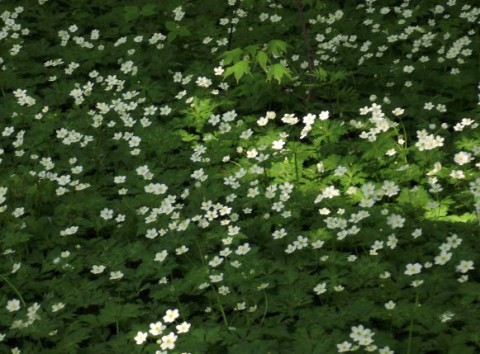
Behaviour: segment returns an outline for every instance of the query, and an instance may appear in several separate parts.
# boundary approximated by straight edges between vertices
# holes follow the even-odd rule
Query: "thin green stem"
[[[25,307],[27,306],[26,303],[23,298],[20,292],[5,276],[1,275],[0,276],[11,288],[18,296],[23,306]]]
[[[415,302],[413,311],[412,312],[410,321],[409,326],[409,330],[407,346],[407,354],[411,354],[412,346],[413,329],[414,319],[415,312],[418,306],[419,302],[419,292],[417,288]]]
[[[218,305],[222,315],[223,320],[227,328],[229,327],[228,320],[222,304],[219,296],[214,286],[212,284],[211,287],[213,290],[217,300]]]
[[[297,158],[297,154],[298,153],[294,152],[294,158],[295,170],[296,180],[298,183],[299,179],[299,171]]]
[[[265,299],[265,305],[264,312],[262,316],[262,318],[259,325],[261,327],[266,316],[268,309],[268,297],[265,291],[262,293],[264,293]]]
[[[215,288],[212,283],[211,288],[212,288],[216,298],[218,306],[221,312],[223,320],[227,328],[229,327],[228,322],[228,320],[222,304],[219,296]],[[195,241],[201,260],[202,263],[206,269],[208,269],[207,265],[206,265],[204,257],[199,244],[198,241]]]

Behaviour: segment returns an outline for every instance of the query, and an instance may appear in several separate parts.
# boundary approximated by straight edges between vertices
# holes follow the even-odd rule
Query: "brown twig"
[[[313,54],[309,38],[306,24],[304,15],[302,2],[301,0],[297,0],[297,6],[299,14],[300,20],[300,24],[302,28],[303,34],[304,43],[307,51],[308,62],[309,64],[310,84],[314,83],[313,82],[314,62],[313,58]],[[311,94],[311,89],[310,89],[307,96],[307,102],[309,102]]]

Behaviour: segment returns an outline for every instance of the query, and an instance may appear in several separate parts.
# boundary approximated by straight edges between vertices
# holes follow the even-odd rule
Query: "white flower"
[[[110,272],[110,280],[115,280],[123,278],[124,274],[120,271],[113,271],[115,272]]]
[[[419,274],[421,272],[422,266],[421,264],[417,263],[413,264],[407,264],[406,267],[404,274],[409,275]]]
[[[327,120],[329,117],[329,112],[327,111],[322,111],[319,116],[319,119],[323,121],[323,120]]]
[[[175,343],[178,337],[172,332],[170,332],[167,336],[163,336],[161,340],[161,349],[163,350],[170,349],[174,349],[175,347]]]
[[[474,263],[475,262],[471,261],[462,260],[456,267],[456,271],[462,273],[466,273],[470,270],[473,270],[474,268]]]
[[[463,165],[473,160],[471,153],[462,151],[454,155],[454,162],[458,164],[459,165]]]
[[[185,253],[188,252],[189,248],[184,245],[183,245],[180,247],[175,249],[177,255],[180,255]]]
[[[61,303],[56,303],[51,306],[52,310],[52,312],[56,312],[64,308],[65,306],[65,304]]]
[[[175,319],[179,317],[179,313],[178,309],[170,310],[169,308],[166,312],[165,316],[163,318],[164,322],[169,323],[171,323],[175,321]]]
[[[282,140],[278,140],[273,142],[272,147],[275,150],[282,150],[285,144],[286,143]]]
[[[450,252],[443,251],[439,254],[441,255],[436,256],[434,260],[436,265],[443,265],[447,263],[451,258],[452,257],[452,253]]]
[[[303,123],[306,125],[313,125],[314,121],[315,121],[316,115],[309,113],[307,115],[303,117]]]
[[[168,254],[169,253],[165,250],[162,251],[157,253],[156,254],[154,260],[154,261],[163,262],[166,258]]]
[[[89,271],[93,274],[98,274],[102,273],[105,269],[106,267],[103,265],[93,265],[91,270]]]
[[[319,295],[320,295],[326,292],[327,291],[326,286],[326,282],[324,282],[316,285],[314,289],[313,289],[316,294]]]
[[[248,253],[251,249],[249,245],[249,243],[246,243],[242,245],[239,245],[236,251],[234,252],[238,255],[244,255]]]
[[[440,315],[440,319],[442,323],[444,323],[451,320],[454,316],[455,314],[452,312],[448,311]]]
[[[387,310],[391,310],[395,308],[396,304],[396,303],[391,300],[388,302],[384,304],[386,305],[384,305]]]
[[[188,322],[184,322],[179,325],[176,326],[177,332],[180,333],[187,333],[189,331],[191,324],[187,323]]]
[[[20,308],[20,302],[18,299],[8,300],[6,307],[7,311],[12,312],[18,311]]]
[[[387,224],[393,229],[398,228],[402,228],[404,224],[405,220],[406,219],[397,214],[391,214],[391,215],[387,217]]]
[[[163,332],[166,328],[166,326],[161,323],[163,322],[158,321],[158,322],[150,324],[150,331],[149,329],[150,334],[155,335],[159,335],[163,333]]]
[[[223,279],[223,273],[219,274],[221,275],[211,275],[209,276],[210,280],[212,283],[217,282],[221,282]]]
[[[148,334],[148,333],[139,331],[135,337],[134,338],[135,342],[136,340],[136,344],[140,345],[144,343],[146,341]]]
[[[104,219],[105,220],[109,220],[113,218],[113,210],[106,208],[105,208],[101,210],[100,217]]]
[[[352,347],[352,344],[350,342],[346,341],[336,345],[339,353],[346,352],[350,351]]]
[[[205,77],[198,77],[196,81],[196,83],[199,87],[203,87],[208,88],[212,83],[213,82],[209,79]]]

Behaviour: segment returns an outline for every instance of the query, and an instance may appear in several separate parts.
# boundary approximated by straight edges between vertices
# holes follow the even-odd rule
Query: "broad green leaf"
[[[228,51],[222,54],[223,62],[224,65],[229,65],[229,64],[238,62],[241,58],[243,53],[241,49],[239,48],[235,48],[235,49]]]
[[[252,57],[254,57],[259,48],[259,46],[257,45],[250,45],[244,48],[244,53],[246,53],[250,55]]]
[[[276,39],[271,41],[267,44],[268,51],[273,55],[277,57],[281,56],[282,54],[286,52],[287,44],[287,43],[281,40]]]
[[[139,8],[135,6],[125,6],[124,9],[124,19],[128,22],[135,19],[139,16]]]
[[[277,64],[274,64],[268,69],[267,74],[267,81],[271,81],[273,77],[280,85],[282,78],[286,76],[290,79],[292,78],[290,71],[286,67],[279,63],[275,63]]]
[[[267,71],[267,69],[268,55],[263,51],[259,51],[256,55],[256,60],[257,62],[264,71]]]
[[[154,15],[157,13],[157,5],[153,4],[147,4],[142,7],[141,14],[142,16],[146,16],[146,17]]]
[[[241,60],[232,66],[226,69],[224,75],[225,79],[226,78],[233,74],[237,82],[238,83],[241,78],[246,74],[250,72],[250,62],[247,60]]]

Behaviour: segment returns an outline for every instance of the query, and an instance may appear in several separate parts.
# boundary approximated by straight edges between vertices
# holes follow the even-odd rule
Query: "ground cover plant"
[[[475,0],[257,1],[250,0],[162,1],[104,0],[100,1],[0,0],[0,353],[156,353],[261,354],[287,353],[472,354],[480,352],[480,292],[478,264],[480,225],[480,73],[480,6]]]

